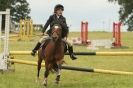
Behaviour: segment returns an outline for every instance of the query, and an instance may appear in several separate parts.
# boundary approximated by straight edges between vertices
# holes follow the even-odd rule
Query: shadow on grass
[[[114,47],[111,49],[129,49],[129,47],[127,46],[123,46],[119,47]]]

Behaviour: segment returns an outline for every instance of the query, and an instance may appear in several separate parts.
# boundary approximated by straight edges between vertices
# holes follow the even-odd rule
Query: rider
[[[62,29],[62,34],[63,42],[64,40],[67,45],[68,45],[68,49],[71,59],[74,60],[78,58],[74,55],[73,50],[72,44],[68,42],[65,38],[66,38],[69,32],[68,25],[67,27],[65,16],[64,18],[62,14],[64,10],[64,6],[60,4],[57,4],[54,9],[54,14],[49,17],[49,18],[44,26],[43,31],[42,29],[43,35],[45,35],[45,36],[43,36],[44,37],[40,39],[40,40],[32,51],[31,55],[34,56],[35,56],[35,54],[40,47],[42,43],[44,43],[46,40],[47,39],[51,38],[49,37],[50,36],[51,33],[51,29],[54,24],[58,24],[61,25],[61,26],[63,30]],[[50,35],[48,36],[47,37],[45,33],[45,32],[49,25],[50,25],[50,28],[47,32],[48,35]]]

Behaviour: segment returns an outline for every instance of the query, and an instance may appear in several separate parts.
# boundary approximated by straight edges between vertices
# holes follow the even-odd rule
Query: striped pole
[[[133,56],[133,51],[124,51],[126,52],[122,51],[124,52],[74,52],[75,55],[79,55],[90,56],[88,55],[97,56]],[[10,51],[9,54],[12,55],[30,55],[31,53],[31,51]],[[64,54],[67,55],[69,55],[69,53]]]
[[[67,70],[80,71],[85,72],[89,72],[100,73],[107,74],[120,75],[133,75],[133,72],[117,71],[111,70],[97,69],[87,68],[83,68],[68,66],[63,66],[60,68]],[[15,59],[9,59],[8,61],[10,62],[22,64],[30,65],[37,66],[37,62],[32,61],[28,61]],[[45,64],[43,63],[40,65],[45,66]]]
[[[73,67],[69,66],[62,66],[62,69],[69,70],[79,71],[88,72],[100,73],[107,74],[120,75],[133,75],[133,72],[117,71],[111,70],[98,69],[86,68]]]
[[[1,46],[2,36],[2,14],[0,14],[0,47],[3,47]]]

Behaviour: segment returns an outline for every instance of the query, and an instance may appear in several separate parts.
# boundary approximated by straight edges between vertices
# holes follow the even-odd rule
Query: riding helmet
[[[55,12],[60,9],[63,11],[64,11],[64,6],[60,4],[57,4],[54,9],[54,13]]]

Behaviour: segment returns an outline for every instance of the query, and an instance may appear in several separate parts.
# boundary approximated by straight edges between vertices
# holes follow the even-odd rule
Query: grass
[[[93,73],[89,73],[70,71],[62,70],[61,79],[61,81],[59,85],[55,85],[53,82],[55,78],[55,74],[50,74],[48,84],[48,88],[133,88],[133,76],[113,75],[107,74]],[[85,56],[78,56],[78,60],[73,61],[68,57],[70,56],[65,56],[65,60],[67,64],[68,65],[81,67],[92,68],[108,69],[112,70],[131,71],[133,72],[133,57],[131,56]],[[0,74],[0,88],[45,88],[40,84],[42,83],[37,83],[35,82],[36,78],[36,73],[37,71],[35,66],[31,66],[25,65],[16,64],[12,67],[15,67],[15,72],[9,72],[2,74]],[[132,37],[133,33],[132,32],[128,32],[126,33],[122,33],[122,45],[127,48],[109,49],[101,49],[97,51],[132,51],[133,49],[133,35]],[[31,50],[35,45],[39,37],[37,37],[36,36],[35,41],[10,41],[10,50]],[[89,39],[110,39],[112,38],[112,34],[107,32],[92,32],[90,33],[89,34]],[[35,61],[37,60],[37,57],[33,57],[29,55],[25,56],[19,55],[14,57],[16,58],[14,59],[19,59]],[[76,46],[74,46],[74,51],[89,51],[91,50],[87,50],[86,47]],[[78,33],[70,33],[70,36],[73,37],[78,37],[81,35]],[[40,75],[41,81],[43,80],[44,68],[42,68],[41,71]]]

